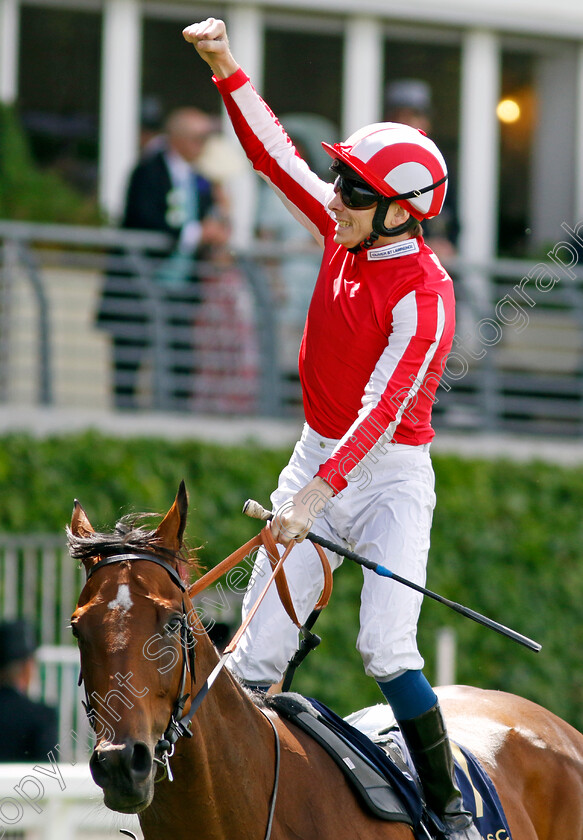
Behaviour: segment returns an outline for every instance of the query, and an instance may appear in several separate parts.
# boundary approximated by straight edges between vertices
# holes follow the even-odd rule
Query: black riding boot
[[[470,813],[464,809],[462,797],[455,782],[453,757],[445,725],[439,705],[437,702],[430,710],[413,719],[398,721],[401,730],[420,778],[427,805],[442,819],[446,827],[447,837],[451,840],[481,840],[481,836],[474,824]]]

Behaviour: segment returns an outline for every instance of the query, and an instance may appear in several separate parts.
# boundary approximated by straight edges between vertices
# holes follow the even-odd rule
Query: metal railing
[[[451,354],[446,365],[438,397],[444,396],[443,405],[436,404],[434,408],[435,425],[451,429],[553,435],[580,435],[583,431],[583,270],[576,264],[566,267],[558,262],[499,259],[487,265],[469,265],[456,261],[449,266],[457,291],[458,327]]]
[[[245,252],[235,252],[213,261],[182,262],[161,257],[170,244],[163,234],[0,221],[0,402],[7,404],[179,411],[210,415],[274,417],[302,416],[297,373],[289,363],[290,330],[277,281],[288,259],[298,257],[297,249],[257,241]],[[454,278],[458,302],[458,332],[434,406],[434,423],[439,428],[572,435],[583,432],[583,274],[572,254],[562,263],[554,248],[543,261],[496,260],[487,265],[471,265],[455,259],[448,267]],[[300,346],[297,324],[291,334],[291,347]]]
[[[141,840],[142,835],[137,816],[123,815],[109,811],[103,804],[103,794],[92,780],[87,762],[73,765],[60,764],[57,771],[50,763],[40,765],[20,764],[0,764],[0,800],[3,806],[0,812],[0,837],[4,840],[109,840],[123,837],[119,829],[123,827],[131,831]]]
[[[163,234],[2,221],[0,225],[0,401],[48,405],[94,405],[109,407],[275,416],[282,413],[278,368],[275,311],[269,285],[261,266],[244,255],[224,255],[213,261],[164,256],[171,244]]]

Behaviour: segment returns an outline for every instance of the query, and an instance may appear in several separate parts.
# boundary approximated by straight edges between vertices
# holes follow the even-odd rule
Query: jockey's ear
[[[83,537],[89,537],[94,533],[94,529],[91,524],[84,510],[79,501],[75,499],[71,521],[70,530],[74,536]]]
[[[179,551],[182,545],[183,537],[186,524],[188,505],[188,497],[184,481],[181,481],[174,503],[159,526],[156,532],[157,541],[164,547],[175,552]]]
[[[391,202],[387,211],[384,222],[385,227],[389,229],[392,227],[396,227],[407,222],[411,214],[406,209],[396,202]]]

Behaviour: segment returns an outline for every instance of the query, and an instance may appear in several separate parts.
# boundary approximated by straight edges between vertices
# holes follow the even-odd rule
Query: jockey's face
[[[369,207],[358,209],[347,206],[342,199],[342,192],[335,187],[334,196],[328,204],[328,208],[334,215],[336,222],[334,242],[348,248],[356,247],[371,234],[374,215],[377,207],[376,203]],[[398,204],[391,203],[387,211],[384,222],[385,226],[389,228],[402,224],[409,216],[408,212]],[[375,245],[381,245],[393,241],[391,237],[379,237]],[[408,233],[395,238],[408,238]]]
[[[348,248],[356,247],[361,242],[369,236],[372,230],[372,224],[376,208],[376,203],[371,206],[360,209],[347,206],[342,199],[342,193],[339,186],[335,185],[334,196],[328,204],[328,208],[334,215],[336,222],[334,241]]]

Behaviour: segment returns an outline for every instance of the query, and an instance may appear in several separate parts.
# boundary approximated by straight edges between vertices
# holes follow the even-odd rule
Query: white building
[[[484,262],[497,253],[524,255],[540,253],[562,237],[561,221],[575,226],[583,217],[583,7],[579,0],[491,0],[418,0],[414,5],[389,0],[362,0],[357,6],[348,0],[274,0],[250,4],[242,0],[206,5],[150,0],[0,0],[0,101],[17,103],[39,159],[55,162],[87,187],[95,180],[100,200],[113,219],[119,214],[127,175],[138,154],[140,103],[155,101],[164,109],[190,103],[219,114],[220,104],[206,68],[180,36],[183,26],[212,14],[227,19],[233,51],[276,113],[311,112],[329,118],[344,136],[360,125],[382,118],[383,90],[388,81],[404,77],[422,78],[432,86],[434,110],[432,134],[447,156],[454,178],[461,231],[458,246],[463,259]],[[251,229],[254,178],[246,174],[235,186],[237,235],[244,241]],[[495,108],[503,97],[515,101],[521,112],[515,123],[500,123]]]

